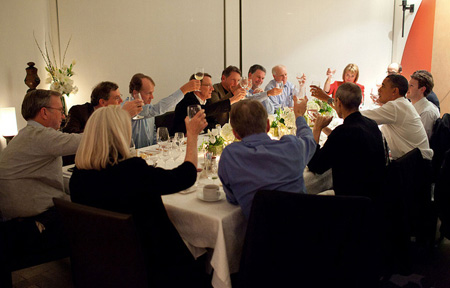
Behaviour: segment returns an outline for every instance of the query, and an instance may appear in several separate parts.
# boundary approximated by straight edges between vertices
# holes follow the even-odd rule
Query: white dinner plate
[[[225,198],[225,193],[222,191],[220,191],[220,195],[218,199],[214,200],[205,199],[203,196],[203,191],[199,191],[197,194],[197,198],[203,201],[208,202],[216,202],[221,200]]]
[[[195,185],[187,189],[180,191],[179,194],[189,194],[194,192],[198,189],[197,188]]]

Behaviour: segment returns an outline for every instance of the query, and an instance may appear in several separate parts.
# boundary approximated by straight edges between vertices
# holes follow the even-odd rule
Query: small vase
[[[215,146],[211,145],[208,147],[208,151],[213,153],[214,156],[220,156],[223,150],[223,145],[221,145]]]
[[[27,63],[28,67],[24,70],[26,70],[26,76],[24,80],[24,83],[30,88],[26,91],[28,92],[36,89],[40,82],[40,79],[38,75],[37,76],[38,69],[34,67],[35,63],[33,62],[29,62]]]

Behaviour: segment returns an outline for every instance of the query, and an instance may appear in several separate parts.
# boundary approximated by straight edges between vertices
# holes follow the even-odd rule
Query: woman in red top
[[[330,85],[332,77],[336,70],[332,70],[328,67],[327,74],[327,78],[324,85],[324,90],[327,94],[331,94],[333,98],[335,98],[335,94],[337,90],[338,87],[342,84],[346,82],[350,82],[354,83],[360,87],[362,94],[362,102],[364,102],[364,86],[357,83],[356,83],[359,77],[359,69],[357,65],[355,64],[349,63],[345,68],[342,75],[343,81],[336,81],[334,82]]]

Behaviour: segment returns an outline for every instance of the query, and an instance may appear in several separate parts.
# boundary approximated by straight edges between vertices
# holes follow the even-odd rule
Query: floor
[[[414,288],[418,287],[423,288],[446,288],[450,287],[450,240],[444,239],[438,247],[431,253],[427,256],[416,256],[414,263],[414,274],[407,276],[394,275],[387,284],[381,287],[389,288],[402,287]],[[70,263],[69,257],[64,259],[13,272],[12,276],[14,288],[72,288],[73,286],[71,278]]]

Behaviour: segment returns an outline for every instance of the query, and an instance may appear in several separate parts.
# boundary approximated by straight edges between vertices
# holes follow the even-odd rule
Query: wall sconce
[[[1,133],[6,140],[7,145],[16,134],[17,136],[17,125],[16,118],[15,107],[10,107],[6,108],[0,108],[0,121]]]
[[[407,0],[402,0],[402,9],[403,13],[402,28],[402,37],[404,37],[404,31],[405,15],[405,11],[408,10],[411,12],[409,13],[414,13],[414,4],[412,4],[408,6],[407,4]]]

